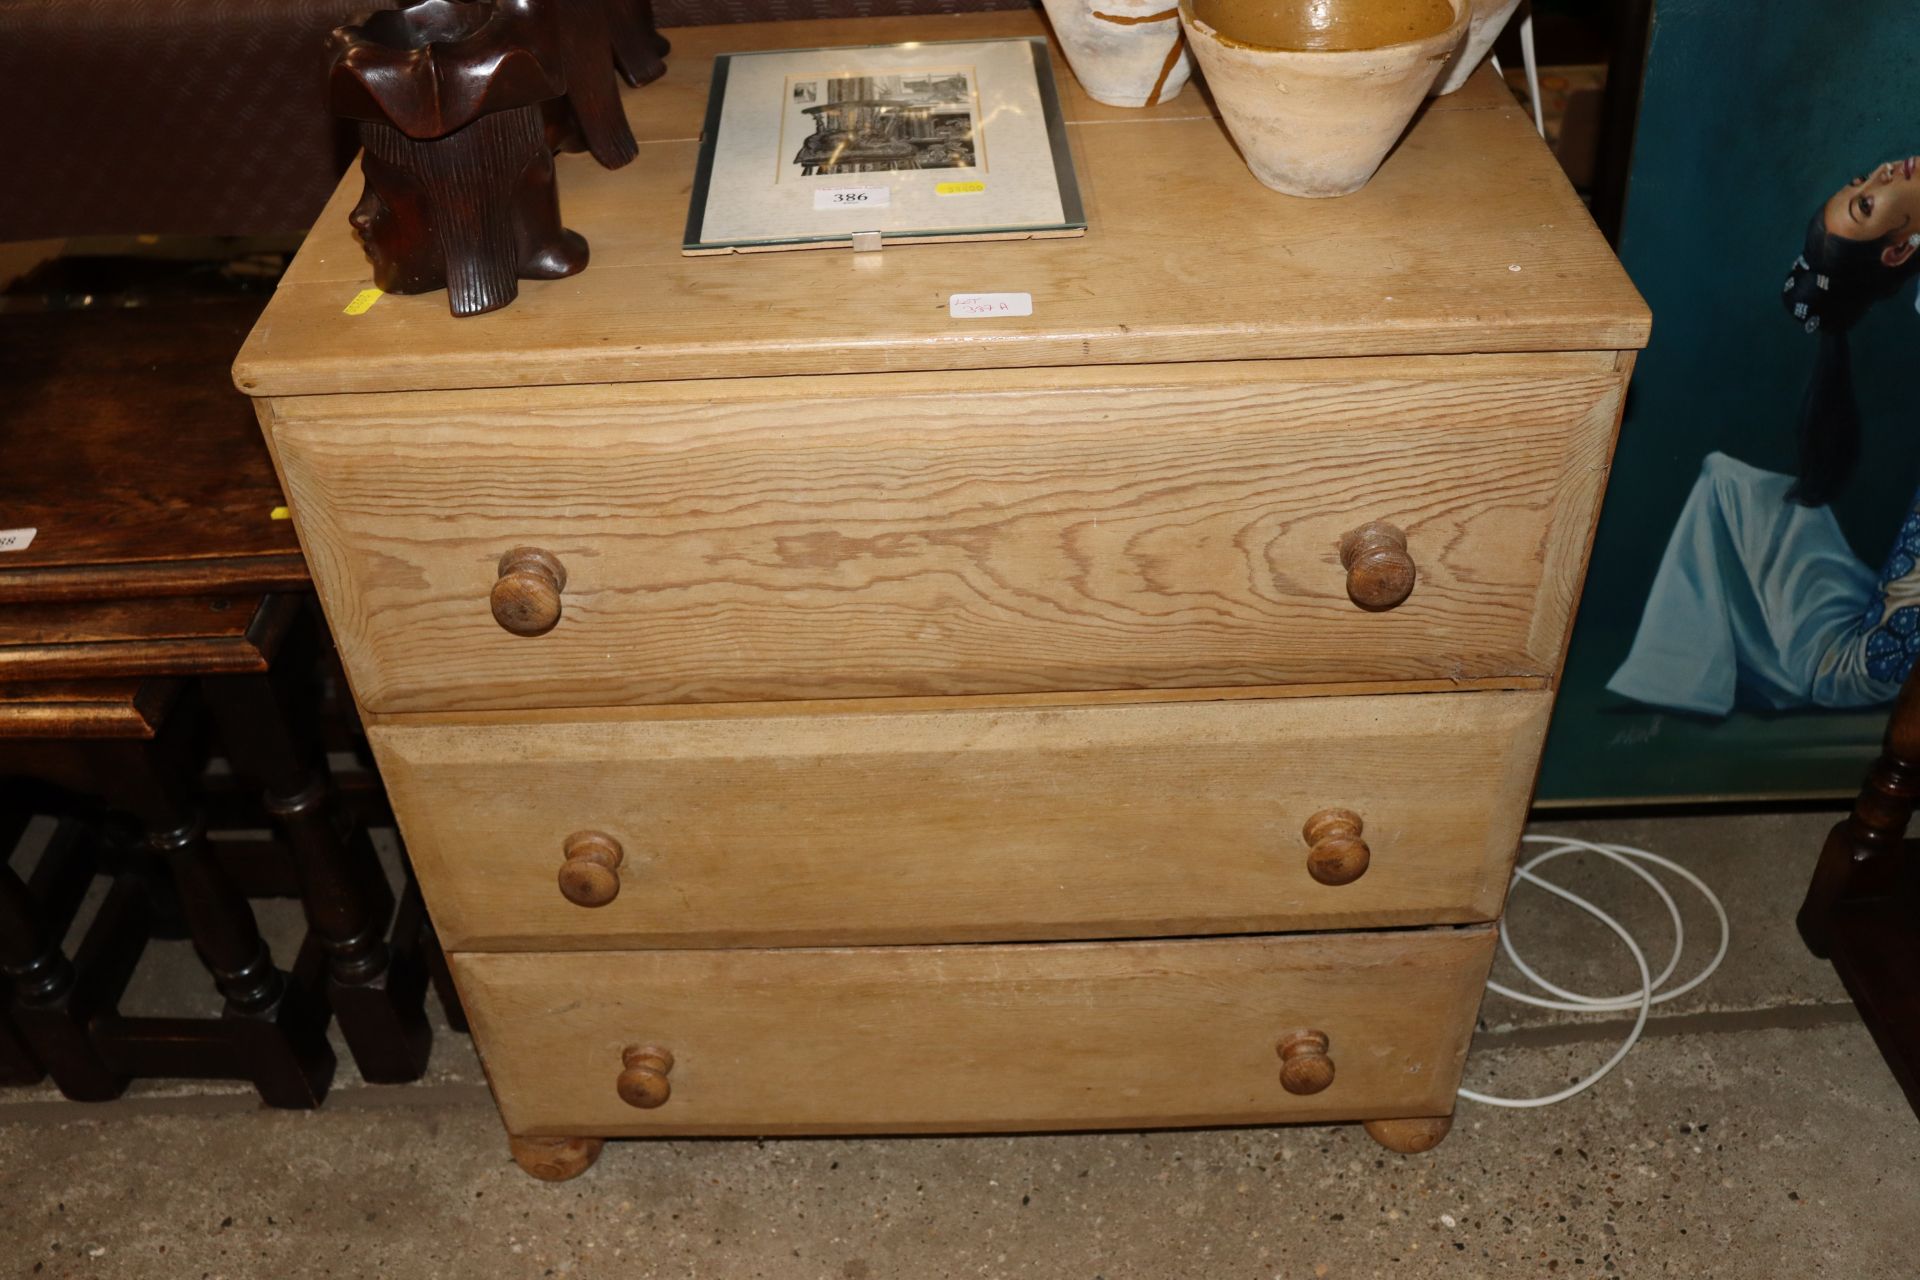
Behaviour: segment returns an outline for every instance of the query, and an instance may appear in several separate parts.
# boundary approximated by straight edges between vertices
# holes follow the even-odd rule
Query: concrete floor
[[[1659,1011],[1635,1054],[1595,1090],[1553,1108],[1508,1112],[1462,1102],[1453,1136],[1425,1157],[1389,1155],[1351,1126],[995,1138],[618,1143],[581,1180],[537,1184],[513,1167],[470,1049],[442,1029],[428,1084],[382,1089],[344,1078],[319,1113],[267,1113],[231,1086],[143,1084],[112,1105],[70,1105],[46,1089],[0,1092],[0,1275],[116,1277],[737,1277],[932,1280],[936,1277],[1219,1278],[1433,1276],[1830,1276],[1861,1280],[1920,1276],[1920,1129],[1829,970],[1803,952],[1790,922],[1829,816],[1791,815],[1545,825],[1537,829],[1636,843],[1676,857],[1716,886],[1733,917],[1733,951],[1709,987]],[[1467,1073],[1476,1088],[1545,1093],[1592,1069],[1618,1039],[1619,1021],[1545,1013],[1490,997]],[[1570,985],[1628,987],[1632,971],[1610,936],[1525,889],[1515,898],[1515,936],[1530,958]],[[1648,938],[1668,947],[1664,914],[1646,889],[1570,873]],[[1704,908],[1682,898],[1692,933],[1683,972],[1716,931]]]

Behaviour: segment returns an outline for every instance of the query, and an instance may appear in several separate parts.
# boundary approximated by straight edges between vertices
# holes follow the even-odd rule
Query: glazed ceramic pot
[[[1432,34],[1375,48],[1298,50],[1269,47],[1226,35],[1195,15],[1194,0],[1179,0],[1181,24],[1229,131],[1258,181],[1277,191],[1305,197],[1333,197],[1351,193],[1365,186],[1396,142],[1462,41],[1469,22],[1470,0],[1449,0],[1453,22]],[[1230,18],[1216,13],[1224,26]]]
[[[1046,12],[1075,76],[1090,97],[1104,104],[1126,107],[1150,106],[1175,98],[1190,78],[1191,66],[1173,0],[1044,0]]]
[[[1445,70],[1433,92],[1437,95],[1449,94],[1463,87],[1485,59],[1518,7],[1520,0],[1476,0],[1466,37]]]

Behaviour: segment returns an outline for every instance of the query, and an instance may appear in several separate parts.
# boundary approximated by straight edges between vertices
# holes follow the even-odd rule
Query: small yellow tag
[[[290,511],[288,507],[284,506],[277,506],[270,511],[270,519],[276,521],[284,521],[290,519]]]
[[[383,290],[377,287],[369,287],[356,294],[343,310],[345,314],[352,316],[364,315],[383,295]]]
[[[984,192],[985,186],[984,182],[978,181],[939,182],[935,188],[938,195],[948,195],[975,194]]]

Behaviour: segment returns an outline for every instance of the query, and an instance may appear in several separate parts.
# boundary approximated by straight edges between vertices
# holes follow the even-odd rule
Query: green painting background
[[[1886,710],[1735,713],[1722,721],[1649,708],[1607,693],[1603,686],[1625,655],[1669,534],[1706,454],[1716,449],[1768,470],[1793,473],[1795,417],[1815,346],[1781,308],[1780,289],[1816,207],[1847,181],[1887,159],[1920,152],[1920,5],[1910,0],[1662,0],[1656,5],[1620,257],[1654,312],[1653,339],[1637,367],[1560,698],[1548,741],[1539,794],[1542,803],[1841,795],[1856,791],[1885,726]],[[1833,507],[1858,556],[1877,571],[1913,501],[1920,460],[1913,434],[1920,328],[1911,289],[1876,308],[1854,332],[1854,367],[1865,430],[1858,478]]]

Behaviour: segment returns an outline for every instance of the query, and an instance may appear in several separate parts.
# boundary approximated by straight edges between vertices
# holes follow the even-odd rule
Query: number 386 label
[[[815,189],[813,207],[816,211],[840,209],[862,209],[885,208],[890,207],[890,187],[863,187],[857,188]]]

